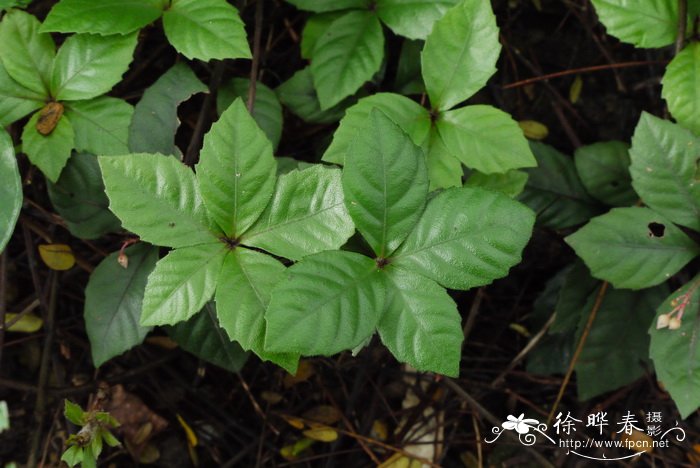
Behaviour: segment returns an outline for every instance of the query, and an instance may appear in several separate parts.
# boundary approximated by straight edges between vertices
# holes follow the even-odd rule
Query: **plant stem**
[[[678,23],[677,36],[675,44],[675,53],[676,55],[684,48],[685,44],[685,39],[687,28],[687,18],[688,14],[687,5],[687,0],[678,0]]]
[[[257,0],[256,4],[254,38],[253,41],[252,62],[250,76],[250,81],[247,99],[247,108],[252,115],[256,94],[256,88],[260,65],[262,24],[264,9],[264,0]]]

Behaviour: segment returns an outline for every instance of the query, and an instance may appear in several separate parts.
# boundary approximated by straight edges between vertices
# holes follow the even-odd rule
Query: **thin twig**
[[[252,62],[250,74],[250,81],[247,99],[247,106],[248,110],[252,115],[256,94],[256,88],[260,64],[261,46],[261,41],[264,0],[257,0],[256,4],[255,23],[252,58]]]
[[[466,342],[470,334],[476,320],[484,294],[485,287],[480,287],[477,291],[472,302],[463,330],[464,342]]]
[[[688,11],[687,0],[678,0],[678,15],[679,13],[678,21],[677,36],[675,44],[675,53],[676,55],[684,48],[685,44],[685,39],[687,28],[687,13]]]
[[[579,341],[559,390],[557,397],[552,407],[548,417],[547,424],[551,422],[567,387],[569,381],[573,373],[576,364],[579,358],[595,319],[604,299],[608,286],[608,282],[604,280],[597,295],[592,309],[590,313],[586,324]]]
[[[216,101],[217,91],[222,80],[225,66],[223,61],[217,61],[213,70],[209,85],[209,92],[205,97],[193,133],[192,137],[186,151],[183,162],[187,165],[194,165],[196,156],[200,148],[205,128],[210,116],[211,110]]]

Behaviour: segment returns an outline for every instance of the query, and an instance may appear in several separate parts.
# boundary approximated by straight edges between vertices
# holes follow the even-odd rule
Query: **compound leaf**
[[[75,150],[102,155],[112,155],[128,153],[128,130],[135,109],[128,103],[120,99],[104,96],[95,99],[86,101],[78,101],[66,103],[66,114],[69,118],[75,130]]]
[[[41,32],[84,33],[91,33],[103,35],[118,34],[127,34],[135,31],[158,19],[163,12],[164,0],[101,0],[97,2],[93,0],[62,0],[53,6],[41,28]]]
[[[453,376],[458,376],[461,353],[461,347],[464,336],[461,326],[461,319],[455,303],[443,288],[431,280],[420,275],[403,269],[390,266],[387,270],[387,299],[386,308],[378,326],[378,331],[382,341],[397,359],[410,365],[420,371],[428,371]]]
[[[384,258],[390,255],[398,247],[415,225],[422,212],[428,193],[428,176],[423,153],[398,126],[379,110],[373,110],[366,121],[363,130],[357,133],[349,152],[352,156],[347,158],[342,180],[346,207],[357,228],[378,256]]]
[[[674,222],[700,232],[700,185],[697,174],[700,146],[700,139],[680,126],[653,116],[647,113],[643,113],[633,135],[630,152],[631,160],[630,172],[632,177],[632,185],[646,205],[661,213]]]
[[[4,200],[0,208],[0,253],[4,250],[12,234],[21,209],[23,198],[22,185],[14,151],[13,143],[9,135],[5,130],[0,129],[0,199]]]
[[[298,260],[307,255],[326,250],[339,249],[354,232],[352,221],[344,205],[340,170],[316,165],[304,170],[293,170],[279,177],[273,197],[266,209],[255,224],[241,238],[242,244],[263,249],[280,256],[294,260]]]
[[[479,0],[464,0],[445,13],[443,17],[434,24],[432,31],[426,40],[422,55],[422,74],[433,109],[447,110],[468,98],[485,85],[490,76],[497,70],[495,66],[501,48],[498,38],[498,30],[490,2]]]
[[[328,251],[310,256],[288,268],[284,278],[274,290],[266,316],[267,326],[265,348],[270,351],[298,352],[303,355],[330,355],[359,346],[372,335],[384,309],[385,296],[384,275],[372,259],[356,253],[341,251]]]
[[[473,105],[442,113],[437,122],[437,130],[447,150],[469,168],[473,168],[483,173],[502,173],[512,169],[536,166],[536,162],[520,127],[508,114],[491,106],[485,105]]]
[[[237,99],[221,116],[205,137],[199,162],[196,166],[197,179],[208,211],[224,233],[233,238],[239,237],[255,222],[267,205],[274,191],[276,166],[270,142],[246,109],[241,99]]]
[[[84,318],[94,365],[98,367],[110,359],[141,343],[151,328],[139,325],[142,304],[148,276],[155,266],[158,259],[158,248],[145,244],[139,244],[128,248],[123,252],[129,259],[127,268],[122,267],[118,261],[119,252],[114,252],[101,261],[92,273],[85,290]]]
[[[335,20],[318,40],[313,52],[313,60],[310,68],[314,83],[322,110],[329,109],[354,93],[379,70],[384,53],[384,37],[381,25],[376,15],[368,11],[352,11]]]
[[[110,204],[110,208],[122,222],[124,227],[138,235],[144,240],[154,244],[172,247],[182,247],[214,242],[218,239],[209,229],[210,225],[198,186],[193,171],[174,158],[156,154],[142,154],[138,153],[121,156],[103,156],[98,158]]]
[[[22,138],[22,149],[33,164],[39,168],[50,181],[56,182],[68,160],[74,147],[74,130],[67,116],[63,115],[58,121],[52,132],[47,135],[42,135],[36,128],[40,113],[36,112],[29,120],[23,129]]]
[[[57,100],[84,100],[93,98],[110,91],[115,84],[119,82],[131,63],[137,40],[137,33],[126,35],[103,36],[87,34],[77,34],[67,38],[56,55],[51,73],[50,87],[52,96]]]
[[[163,16],[163,25],[167,38],[176,50],[190,59],[196,58],[205,61],[213,59],[219,59],[252,58],[246,35],[244,25],[240,18],[237,10],[225,0],[172,0],[170,8],[166,10]]]
[[[629,154],[629,144],[617,141],[606,141],[584,146],[577,149],[574,155],[575,165],[581,181],[588,192],[596,199],[608,205],[615,206],[631,206],[638,198],[631,185],[631,178],[629,172],[630,159]]]
[[[594,218],[585,226],[566,238],[566,242],[573,247],[578,256],[582,258],[595,277],[608,281],[617,288],[639,289],[653,286],[661,283],[677,272],[700,252],[700,248],[667,218],[648,208],[631,207],[613,209],[608,213]]]
[[[522,251],[531,236],[535,214],[525,206],[500,193],[477,188],[450,188],[439,194],[429,202],[416,227],[397,251],[390,262],[428,277],[449,288],[466,290],[476,286],[482,286],[506,275],[511,267],[520,261]]]
[[[382,21],[393,31],[397,34],[412,39],[425,39],[430,33],[435,22],[441,18],[449,8],[459,2],[458,0],[377,0],[377,13]]]
[[[188,319],[201,310],[214,294],[222,264],[227,251],[221,242],[206,244],[181,248],[173,250],[158,262],[153,272],[149,275],[143,302],[143,308],[140,322],[142,326],[159,325],[172,325]]]
[[[655,47],[663,47],[674,42],[677,34],[678,16],[678,2],[674,0],[647,0],[643,2],[631,2],[627,0],[591,0],[600,20],[605,26],[608,33],[624,42],[630,43],[638,47],[650,48]]]

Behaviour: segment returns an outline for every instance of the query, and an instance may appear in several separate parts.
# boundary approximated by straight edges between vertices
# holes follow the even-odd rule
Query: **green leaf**
[[[55,53],[55,45],[50,35],[39,33],[40,23],[33,15],[19,10],[11,10],[5,14],[0,25],[0,59],[9,76],[23,87],[46,98],[49,90],[48,82]]]
[[[449,288],[465,290],[490,283],[495,279],[505,276],[510,268],[521,260],[521,253],[530,238],[535,215],[525,206],[499,193],[477,188],[450,188],[439,194],[429,202],[416,227],[397,251],[390,262],[428,277]]]
[[[594,218],[585,226],[566,238],[566,242],[573,247],[578,256],[582,258],[594,276],[610,282],[617,288],[639,289],[653,286],[664,282],[700,253],[700,248],[667,218],[647,208],[637,207],[611,209],[609,213]]]
[[[41,32],[84,33],[91,33],[103,35],[118,34],[127,34],[135,31],[158,19],[163,12],[164,0],[101,0],[97,3],[93,0],[62,0],[52,8],[42,26]]]
[[[3,10],[8,10],[12,8],[26,8],[31,2],[31,0],[0,0],[0,12]],[[10,466],[6,468],[11,468]]]
[[[78,464],[83,462],[84,453],[82,448],[76,445],[68,447],[61,457],[61,461],[64,461],[70,468]]]
[[[421,55],[424,44],[424,41],[416,40],[405,40],[402,45],[398,61],[394,85],[396,92],[404,95],[421,94],[425,92],[425,87],[423,83],[421,72]]]
[[[256,91],[252,115],[257,124],[263,131],[271,142],[274,150],[278,145],[281,137],[283,120],[281,105],[275,93],[269,88],[260,82],[256,82]],[[221,115],[233,102],[236,98],[240,98],[247,103],[250,80],[245,78],[234,78],[219,88],[217,96],[217,112]]]
[[[310,67],[321,108],[327,110],[353,94],[379,71],[384,54],[384,37],[381,25],[375,14],[368,11],[352,11],[335,20],[318,41],[312,54],[314,58]]]
[[[229,341],[225,331],[219,326],[215,309],[210,303],[201,311],[188,320],[166,328],[169,335],[185,350],[209,362],[232,372],[239,372],[247,360],[248,355],[237,343]]]
[[[697,390],[700,386],[700,346],[698,346],[698,334],[700,330],[700,275],[696,275],[693,279],[671,294],[657,309],[657,317],[663,314],[668,314],[672,311],[676,310],[685,303],[683,315],[680,328],[673,330],[667,328],[657,329],[655,319],[649,330],[651,341],[649,353],[653,361],[657,376],[671,396],[683,418],[690,416],[700,405],[700,394]]]
[[[128,153],[128,130],[133,115],[134,109],[131,105],[120,99],[103,96],[89,101],[78,101],[66,103],[66,113],[74,127],[75,133],[75,149],[99,155],[112,155]]]
[[[700,135],[700,43],[694,42],[685,47],[668,65],[662,81],[662,97],[666,100],[669,110],[678,123],[693,131],[696,135]]]
[[[176,249],[172,251],[158,262],[153,272],[149,275],[144,298],[140,322],[141,326],[158,325],[172,325],[188,319],[201,310],[214,294],[222,263],[227,252],[223,243],[213,243]]]
[[[459,2],[459,0],[377,0],[377,13],[382,21],[396,34],[412,39],[425,39],[430,33],[433,28],[434,23],[441,18],[449,8]]]
[[[528,179],[528,174],[522,171],[516,170],[511,170],[505,173],[484,174],[477,171],[472,172],[464,184],[465,187],[479,187],[503,193],[512,198],[517,197],[524,189]]]
[[[22,86],[11,78],[0,61],[0,127],[5,127],[34,111],[43,107],[45,98],[41,95]]]
[[[196,169],[197,177],[206,206],[212,218],[226,235],[232,238],[237,238],[247,230],[257,219],[265,208],[273,194],[275,181],[276,166],[270,142],[251,116],[240,99],[237,99],[221,116],[204,138],[204,143]]]
[[[555,308],[556,316],[554,321],[548,330],[550,334],[574,332],[581,321],[581,317],[588,317],[592,309],[593,303],[589,301],[592,295],[595,299],[596,289],[600,284],[600,281],[592,277],[589,270],[582,261],[577,259],[571,266],[565,274],[562,285]]]
[[[131,152],[160,153],[170,155],[179,155],[180,151],[175,145],[175,135],[180,124],[177,113],[178,105],[197,93],[208,92],[208,88],[202,83],[185,63],[179,62],[159,77],[155,83],[145,90],[140,101],[136,104],[129,132],[129,147]]]
[[[428,193],[428,176],[423,153],[398,126],[379,110],[373,110],[366,121],[363,129],[357,133],[349,152],[352,156],[347,157],[342,180],[346,207],[356,226],[378,257],[386,258],[400,245],[415,225],[422,212]]]
[[[4,129],[0,129],[0,199],[4,200],[0,208],[0,253],[4,250],[11,237],[22,206],[23,196],[22,185],[14,151],[13,143],[9,135]]]
[[[373,109],[379,109],[405,132],[416,145],[421,145],[429,133],[431,123],[429,114],[427,110],[412,100],[401,95],[390,93],[378,93],[359,100],[356,104],[349,108],[333,135],[333,140],[323,156],[323,161],[342,165],[358,132],[366,130],[368,118]]]
[[[424,81],[433,109],[446,110],[467,99],[484,86],[489,78],[496,70],[495,65],[501,49],[496,22],[490,3],[479,0],[464,0],[446,13],[434,26],[426,41],[422,56],[422,67]]]
[[[284,265],[269,255],[247,249],[237,248],[227,256],[222,267],[221,279],[216,291],[216,306],[219,322],[231,340],[237,341],[243,349],[252,351],[262,359],[277,363],[292,372],[300,356],[293,354],[267,352],[264,348],[265,327],[266,325],[264,316],[273,289],[282,278],[285,270]]]
[[[302,36],[300,46],[302,59],[303,58],[310,60],[312,57],[314,49],[319,39],[333,22],[345,13],[341,11],[329,12],[331,13],[318,14],[311,16],[307,21],[302,32]]]
[[[605,392],[617,389],[630,383],[645,375],[644,363],[648,360],[649,339],[646,332],[656,307],[668,292],[667,287],[658,287],[637,292],[631,291],[607,290],[575,367],[577,378],[578,399],[586,400]],[[596,299],[597,290],[589,296],[582,319],[585,323]],[[583,332],[583,323],[579,328],[578,337]]]
[[[242,244],[263,249],[276,255],[294,260],[298,260],[307,255],[326,250],[332,250],[340,248],[354,232],[352,221],[344,205],[341,181],[341,170],[315,165],[304,170],[294,170],[279,177],[272,200],[258,220],[241,238]]]
[[[86,424],[84,412],[80,406],[70,401],[71,400],[64,399],[64,417],[73,424],[77,426],[82,426]]]
[[[353,97],[347,98],[331,108],[326,110],[321,109],[316,90],[314,87],[310,66],[298,71],[289,79],[276,88],[276,92],[280,102],[296,115],[306,122],[323,124],[337,122],[343,115],[346,107],[353,103]]]
[[[106,257],[91,274],[85,292],[84,318],[94,364],[97,368],[110,359],[141,343],[151,328],[139,325],[142,304],[148,276],[154,268],[158,259],[158,248],[142,243],[128,248],[124,252],[128,259],[128,267],[124,268],[118,263],[119,252],[115,252]]]
[[[486,174],[506,172],[511,169],[536,166],[536,162],[521,129],[515,121],[506,113],[488,105],[473,105],[443,113],[437,120],[437,129],[446,149],[468,167],[473,168]]]
[[[86,239],[96,239],[109,232],[114,232],[120,228],[120,222],[109,209],[109,201],[106,195],[101,173],[96,157],[92,154],[82,153],[73,153],[57,182],[48,184],[48,192],[52,205],[65,221],[70,232],[75,236]]]
[[[206,61],[213,59],[219,59],[252,58],[243,23],[236,9],[224,0],[172,0],[170,8],[166,10],[163,16],[163,25],[167,38],[176,50],[190,59],[198,59]]]
[[[119,82],[131,63],[137,40],[137,33],[123,36],[119,35],[105,36],[86,34],[79,34],[69,37],[63,44],[56,55],[51,74],[50,88],[52,96],[57,100],[82,100],[94,98],[111,90],[113,86]]]
[[[443,288],[431,280],[412,272],[390,266],[387,270],[387,301],[386,308],[378,326],[378,331],[382,341],[399,361],[407,363],[419,371],[428,371],[453,376],[458,376],[461,356],[461,347],[464,337],[461,325],[461,319],[455,303]]]
[[[561,229],[583,223],[600,212],[594,201],[587,193],[578,176],[572,159],[549,146],[541,143],[531,142],[530,145],[538,163],[538,167],[526,170],[529,177],[524,191],[518,199],[537,212],[539,225],[556,229]]]
[[[615,206],[628,206],[634,204],[638,198],[631,185],[631,178],[629,172],[630,159],[629,154],[629,144],[617,141],[608,141],[596,143],[578,148],[574,155],[576,168],[581,181],[589,194],[598,200],[608,205]]]
[[[330,355],[359,346],[372,335],[384,309],[385,295],[384,274],[371,259],[356,253],[341,251],[328,251],[307,257],[287,270],[286,276],[273,292],[266,316],[267,328],[265,347],[268,351],[297,352],[303,355]]]
[[[663,214],[675,223],[700,231],[700,185],[697,174],[700,146],[700,139],[682,127],[655,117],[647,113],[643,113],[633,135],[630,152],[631,160],[630,172],[632,177],[632,185],[646,205]]]
[[[636,46],[645,48],[662,47],[673,43],[676,39],[678,23],[678,2],[674,0],[647,0],[643,2],[630,2],[626,0],[591,0],[601,22],[605,25],[607,32],[624,42],[630,43]]]
[[[41,135],[36,128],[40,113],[36,112],[29,120],[22,131],[22,149],[32,163],[39,168],[50,181],[56,182],[68,160],[74,147],[74,130],[67,116],[63,115],[52,132],[48,135]]]
[[[324,12],[355,8],[360,9],[368,8],[370,4],[369,0],[286,0],[290,3],[298,8],[298,9],[315,12]]]
[[[156,154],[128,154],[130,155],[108,157],[104,156],[98,158],[110,204],[110,208],[122,222],[123,226],[138,235],[144,240],[154,244],[172,247],[182,247],[214,242],[218,239],[209,229],[210,225],[195,176],[192,170],[174,158]]]
[[[459,160],[448,151],[437,131],[436,127],[432,127],[428,139],[425,144],[427,156],[427,164],[431,191],[436,189],[462,186],[462,179],[464,172],[462,164]]]

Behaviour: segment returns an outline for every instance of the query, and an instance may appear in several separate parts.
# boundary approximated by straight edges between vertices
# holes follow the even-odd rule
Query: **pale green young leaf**
[[[233,238],[239,237],[255,222],[267,205],[274,191],[276,166],[270,142],[248,112],[241,99],[237,99],[233,104],[226,109],[204,138],[204,143],[196,169],[197,178],[205,204],[212,218],[225,234]]]
[[[29,120],[22,131],[22,150],[34,165],[38,167],[51,182],[56,182],[68,160],[74,147],[74,131],[70,121],[67,116],[63,115],[52,132],[48,135],[41,135],[36,128],[39,117],[38,111]]]
[[[34,111],[43,107],[45,96],[22,86],[10,77],[0,59],[0,127],[5,127]]]
[[[69,400],[65,399],[64,402],[64,417],[69,421],[77,426],[82,426],[86,424],[84,412],[80,406],[74,403]]]
[[[151,328],[143,326],[139,323],[144,295],[148,276],[154,268],[158,259],[158,248],[143,243],[127,248],[124,252],[128,259],[127,269],[118,263],[119,252],[115,252],[103,259],[90,276],[85,292],[84,318],[94,365],[98,367],[110,359],[141,343]]]
[[[280,102],[275,92],[261,82],[257,82],[252,115],[257,124],[263,131],[271,142],[274,150],[278,145],[281,137],[283,121],[282,110]],[[250,80],[246,78],[234,78],[220,87],[217,93],[217,112],[221,115],[233,102],[237,98],[241,98],[245,104],[247,102],[250,85]]]
[[[4,15],[0,24],[0,60],[9,76],[23,87],[46,98],[49,93],[49,80],[51,69],[55,54],[55,45],[50,35],[40,33],[39,29],[41,25],[33,15],[20,10],[11,10]]]
[[[574,155],[575,165],[581,181],[590,195],[609,206],[629,206],[635,203],[638,198],[631,185],[631,178],[629,172],[630,159],[629,154],[629,145],[619,141],[608,141],[595,143],[578,148]]]
[[[455,377],[459,374],[459,365],[461,357],[461,347],[464,337],[461,325],[461,319],[455,303],[443,288],[431,280],[413,272],[390,266],[387,270],[387,299],[386,308],[377,328],[382,341],[399,361],[407,363],[419,371],[429,371]]]
[[[4,200],[0,207],[0,253],[4,250],[12,234],[22,206],[23,196],[22,185],[14,151],[13,143],[10,137],[4,129],[0,129],[0,199]]]
[[[446,149],[466,166],[487,174],[494,173],[502,173],[512,169],[527,167],[533,167],[537,164],[520,127],[508,114],[491,106],[485,105],[473,105],[442,113],[437,121],[437,129]]]
[[[118,34],[127,34],[135,31],[158,19],[162,15],[165,0],[62,0],[53,6],[41,28],[41,32],[84,33],[91,33],[103,35]]]
[[[319,103],[317,93],[314,87],[310,66],[298,71],[290,78],[275,89],[276,93],[281,103],[285,106],[294,114],[306,122],[311,123],[319,123],[324,124],[336,122],[342,118],[346,108],[354,102],[354,97],[349,97],[327,110],[322,110]]]
[[[266,325],[264,316],[273,289],[282,278],[285,270],[284,265],[271,256],[247,249],[237,248],[227,256],[223,263],[221,276],[215,293],[216,309],[220,325],[226,332],[229,338],[239,343],[243,349],[252,351],[263,360],[269,360],[276,363],[288,363],[282,367],[289,368],[290,363],[296,366],[298,355],[265,351],[264,346],[265,329]]]
[[[163,25],[167,38],[176,50],[190,59],[199,59],[205,61],[213,59],[220,59],[251,58],[251,52],[247,41],[246,32],[237,10],[225,0],[173,0],[170,6],[163,15]]]
[[[452,188],[444,191],[429,201],[416,227],[397,251],[390,262],[428,277],[449,288],[465,290],[490,283],[494,280],[507,275],[509,269],[520,261],[522,251],[530,238],[534,221],[534,213],[525,206],[500,193],[478,188]]]
[[[355,138],[357,133],[366,129],[366,123],[372,110],[379,109],[405,132],[409,135],[414,144],[421,145],[426,138],[430,130],[431,123],[428,111],[417,103],[406,97],[391,93],[378,93],[359,100],[356,104],[349,108],[333,135],[333,141],[324,154],[322,160],[328,162],[341,165],[345,164],[345,159],[351,145]]]
[[[352,11],[335,20],[318,40],[313,52],[313,60],[310,68],[322,110],[329,109],[357,91],[363,84],[371,79],[379,71],[384,53],[384,37],[381,25],[375,14],[368,11]]]
[[[216,316],[216,311],[212,303],[207,303],[203,309],[188,320],[166,327],[167,333],[185,350],[196,356],[231,372],[239,372],[247,360],[248,354],[242,349],[238,343],[230,341],[225,332],[220,326]]]
[[[646,0],[641,2],[625,0],[591,0],[599,19],[605,26],[608,33],[624,42],[630,43],[638,47],[650,48],[655,47],[663,47],[673,43],[676,39],[678,23],[678,2],[674,0]]]
[[[286,0],[291,4],[302,10],[310,11],[318,13],[323,12],[335,11],[347,9],[367,9],[370,5],[370,0]]]
[[[530,145],[539,167],[525,170],[529,176],[525,189],[518,199],[527,205],[537,213],[537,224],[555,229],[561,229],[583,223],[600,212],[600,209],[586,191],[578,176],[573,160],[568,156],[561,153],[552,147],[538,142],[531,142]]]
[[[267,325],[265,348],[270,351],[297,352],[303,355],[330,355],[359,346],[372,335],[384,309],[385,295],[384,273],[379,270],[373,260],[360,254],[343,251],[329,251],[319,253],[308,257],[288,269],[283,280],[274,290],[266,315]]]
[[[609,213],[593,218],[590,222],[566,239],[590,269],[593,276],[608,281],[617,288],[639,289],[653,286],[664,282],[700,253],[700,248],[666,217],[648,208],[638,207],[612,209]]]
[[[647,113],[643,113],[632,137],[632,146],[630,150],[632,185],[647,206],[663,214],[675,223],[700,231],[700,184],[697,177],[700,143],[700,139],[680,126],[653,116]]]
[[[388,117],[379,110],[372,110],[363,127],[356,135],[349,148],[349,155],[346,159],[342,178],[345,204],[355,225],[378,257],[386,258],[400,245],[415,225],[422,212],[428,193],[428,176],[422,149],[414,144],[408,136]]]
[[[700,324],[700,274],[672,293],[657,309],[657,319],[661,315],[677,310],[679,305],[684,304],[684,311],[680,328],[673,330],[667,328],[657,329],[655,319],[649,328],[651,339],[649,354],[653,361],[658,380],[663,383],[664,388],[669,392],[682,417],[686,418],[695,412],[700,405],[700,394],[697,390],[700,386],[700,347],[697,342],[697,335]]]
[[[121,224],[119,220],[109,209],[109,201],[106,194],[99,165],[95,156],[87,153],[73,153],[57,182],[48,184],[47,189],[49,197],[54,208],[66,223],[68,230],[76,237],[87,239],[93,239],[98,238],[107,233],[117,231]]]
[[[73,446],[68,447],[61,457],[61,461],[65,462],[70,468],[82,462],[84,457],[84,453],[82,448],[76,445],[71,445]]]
[[[150,275],[146,286],[140,322],[141,326],[162,325],[172,325],[188,319],[201,310],[214,294],[224,258],[228,252],[222,242],[181,248],[173,250],[158,262]]]
[[[340,11],[335,11],[333,12],[318,14],[311,16],[307,21],[302,32],[300,47],[301,56],[308,60],[312,59],[314,49],[319,39],[327,30],[333,22],[346,12]]]
[[[305,256],[325,250],[332,250],[340,248],[354,232],[352,221],[345,207],[341,182],[341,170],[315,165],[303,170],[294,170],[279,177],[272,199],[258,220],[241,238],[241,243],[248,246],[264,249],[276,255],[294,260],[298,260]]]
[[[438,132],[436,127],[431,127],[429,136],[424,144],[431,191],[442,188],[457,187],[462,186],[462,178],[464,174],[464,170],[461,162],[448,151]]]
[[[673,59],[668,65],[662,81],[662,97],[666,100],[669,110],[678,123],[693,131],[696,135],[700,135],[700,43],[694,42],[688,45],[679,53]]]
[[[464,0],[446,12],[442,18],[435,23],[431,33],[426,40],[422,55],[422,65],[423,77],[432,107],[441,110],[447,110],[470,97],[485,85],[490,76],[497,70],[495,66],[501,48],[498,38],[498,30],[490,2],[479,0]]]
[[[210,230],[211,226],[194,173],[186,166],[174,158],[156,154],[137,154],[119,156],[103,156],[98,158],[110,204],[110,208],[122,222],[123,226],[138,235],[145,241],[158,245],[173,247],[182,247],[216,242],[218,237]]]
[[[69,118],[75,130],[75,150],[100,155],[109,155],[124,154],[129,152],[128,143],[128,131],[134,111],[133,106],[123,100],[106,96],[102,96],[91,100],[67,102],[65,113]]]
[[[161,75],[155,83],[145,90],[141,99],[136,105],[129,131],[129,147],[131,152],[160,153],[170,155],[179,155],[180,151],[175,144],[175,135],[180,124],[177,113],[178,105],[197,93],[208,92],[208,88],[202,83],[184,62],[179,62]]]
[[[67,38],[56,55],[51,73],[50,88],[52,97],[57,100],[84,100],[94,98],[111,90],[113,86],[119,82],[131,63],[137,40],[137,33],[126,35],[120,35],[102,36],[89,34],[77,34]]]
[[[396,34],[412,39],[424,39],[429,35],[432,30],[434,23],[442,17],[448,9],[458,3],[460,0],[377,0],[377,13],[382,21]]]
[[[528,174],[522,171],[516,170],[511,170],[504,173],[483,174],[477,171],[473,171],[464,183],[464,187],[479,187],[503,193],[512,198],[518,196],[524,189],[528,179]]]

